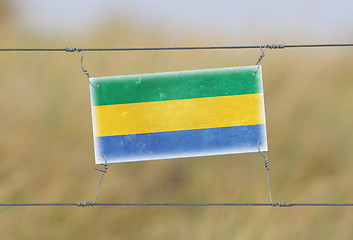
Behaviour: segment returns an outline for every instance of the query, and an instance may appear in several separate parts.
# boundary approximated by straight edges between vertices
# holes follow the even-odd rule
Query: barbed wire
[[[147,47],[125,48],[72,48],[68,47],[64,48],[0,48],[0,51],[7,52],[11,52],[15,51],[20,52],[66,52],[99,51],[161,51],[184,50],[216,50],[239,49],[257,49],[261,48],[272,49],[298,48],[307,48],[330,47],[353,47],[353,43],[331,43],[329,44],[281,44],[259,45],[235,46],[206,46],[184,47]]]

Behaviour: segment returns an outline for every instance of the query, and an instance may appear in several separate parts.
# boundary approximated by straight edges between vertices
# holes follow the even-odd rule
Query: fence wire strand
[[[162,51],[185,50],[216,50],[239,49],[257,49],[261,48],[274,49],[297,48],[308,48],[331,47],[353,47],[353,43],[332,43],[328,44],[276,44],[263,45],[231,46],[205,46],[183,47],[147,47],[125,48],[68,48],[70,47],[62,48],[0,48],[0,51],[5,52],[65,52],[98,51]]]
[[[101,203],[79,202],[74,203],[1,203],[0,207],[37,207],[68,206],[88,207],[103,206],[148,206],[153,207],[164,206],[187,207],[193,206],[206,207],[212,206],[227,207],[225,206],[234,207],[353,207],[353,203],[294,203],[290,202],[276,203],[273,204],[269,203]]]

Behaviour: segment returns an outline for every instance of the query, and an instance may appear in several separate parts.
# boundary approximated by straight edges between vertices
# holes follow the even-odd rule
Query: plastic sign
[[[267,151],[267,144],[262,77],[261,68],[254,76],[257,66],[163,73],[95,78],[90,79],[93,84],[99,84],[99,87],[90,86],[93,124],[95,154],[96,164],[104,163],[103,153],[109,163],[202,156],[253,152],[258,151],[257,144],[261,143],[261,151]]]

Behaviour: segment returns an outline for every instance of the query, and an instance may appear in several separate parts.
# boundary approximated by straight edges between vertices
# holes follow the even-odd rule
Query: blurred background
[[[352,43],[353,2],[348,0],[276,1],[180,0],[176,2],[165,1],[61,0],[0,0],[0,48],[66,48],[147,47],[288,44]],[[0,203],[92,201],[101,174],[95,170],[88,83],[80,68],[80,53],[50,52],[0,52],[0,151],[1,155],[0,178]],[[353,48],[332,48],[267,50],[263,63],[263,68],[272,196],[275,202],[321,202],[338,203],[353,202],[352,181],[353,108]],[[291,208],[249,207],[96,207],[92,208],[64,207],[0,207],[0,239],[316,239],[351,239],[353,232],[352,208],[300,207]],[[96,202],[268,202],[266,176],[263,158],[257,153],[248,154],[111,164],[101,186]],[[93,77],[255,65],[261,52],[255,49],[248,50],[173,51],[165,52],[85,52],[84,66]]]

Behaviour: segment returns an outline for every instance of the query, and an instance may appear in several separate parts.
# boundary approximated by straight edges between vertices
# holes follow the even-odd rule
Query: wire
[[[233,206],[233,207],[237,206],[242,207],[251,206],[274,207],[278,206],[279,207],[346,207],[350,206],[353,207],[353,203],[294,203],[290,202],[276,203],[273,204],[269,203],[100,203],[80,202],[75,203],[6,203],[0,204],[0,207],[27,207],[32,206],[30,207],[45,206],[74,206],[85,207],[92,206],[90,207],[97,206],[181,206],[179,207],[188,206],[198,206],[202,207],[213,206]]]
[[[82,50],[87,51],[161,51],[184,50],[210,50],[243,49],[251,49],[266,48],[273,49],[296,48],[306,48],[329,47],[353,47],[353,43],[343,44],[338,44],[307,44],[299,45],[301,44],[291,45],[282,44],[262,45],[236,46],[210,46],[188,47],[163,47],[131,48],[67,48],[69,47],[63,48],[1,48],[0,51],[9,52],[15,51],[22,52],[81,52]]]
[[[265,160],[265,164],[267,179],[268,193],[270,201],[271,204],[274,205],[272,199],[270,187],[270,183],[269,170],[270,172],[269,166],[269,162],[265,151],[261,152],[260,148],[258,147],[261,145],[260,141],[257,145],[257,150],[258,148],[259,153]],[[258,63],[260,61],[259,59]]]
[[[102,182],[104,176],[107,171],[108,167],[107,159],[106,158],[104,154],[102,154],[103,159],[104,157],[104,161],[105,163],[103,164],[104,168],[103,170],[96,168],[94,168],[98,171],[102,172],[102,174],[97,188],[96,191],[93,203],[92,204],[92,205],[96,205],[95,204],[97,198],[98,192]]]
[[[4,204],[0,204],[0,206],[77,206],[77,203],[2,203]]]
[[[275,204],[269,203],[95,203],[95,205],[102,206],[266,206],[277,207],[275,206],[283,207],[304,206],[353,206],[353,203],[289,203],[285,202],[283,203],[273,203]]]

